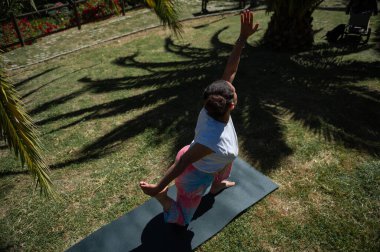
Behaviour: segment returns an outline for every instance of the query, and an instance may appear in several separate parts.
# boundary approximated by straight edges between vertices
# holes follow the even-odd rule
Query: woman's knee
[[[214,183],[216,182],[220,182],[229,178],[232,168],[232,164],[230,164],[226,166],[220,171],[218,172],[214,175]]]
[[[178,152],[176,156],[175,161],[178,162],[182,155],[189,149],[190,145],[187,145],[185,146]]]

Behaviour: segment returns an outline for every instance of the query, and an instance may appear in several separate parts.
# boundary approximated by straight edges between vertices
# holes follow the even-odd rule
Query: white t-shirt
[[[214,153],[206,156],[198,161],[193,163],[194,167],[201,171],[209,173],[214,173],[219,171],[234,160],[238,155],[238,142],[235,130],[231,117],[229,119],[227,124],[218,121],[214,119],[207,114],[207,111],[204,107],[200,112],[195,130],[195,136],[191,145],[198,143],[210,148]]]

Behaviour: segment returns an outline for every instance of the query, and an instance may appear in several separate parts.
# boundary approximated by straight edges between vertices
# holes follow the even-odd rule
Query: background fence
[[[108,4],[103,0],[70,0],[66,3],[58,3],[51,7],[19,15],[12,14],[11,12],[9,17],[4,19],[0,19],[0,48],[3,50],[9,50],[21,45],[30,44],[38,38],[76,26],[80,30],[82,24],[98,20],[104,19],[116,14],[121,14],[125,15],[125,11],[143,6],[141,4],[137,4],[136,1],[114,0]]]
[[[31,44],[37,39],[53,33],[77,26],[80,30],[82,24],[108,18],[113,15],[125,15],[127,10],[139,8],[143,7],[143,1],[139,0],[65,0],[69,2],[63,3],[59,2],[55,4],[50,4],[51,7],[19,15],[15,15],[14,13],[10,13],[9,17],[5,19],[0,19],[0,49],[7,51],[26,44]],[[251,7],[255,7],[260,0],[230,0],[239,2],[239,7],[242,8],[249,2]],[[210,0],[202,0],[202,5],[201,9],[203,14],[208,13],[207,8],[207,4]]]

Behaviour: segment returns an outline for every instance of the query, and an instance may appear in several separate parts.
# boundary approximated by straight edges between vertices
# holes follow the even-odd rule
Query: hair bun
[[[205,105],[206,110],[207,110],[210,115],[214,115],[219,116],[224,114],[226,106],[227,101],[226,100],[223,96],[215,94],[211,94],[207,99]]]
[[[220,80],[214,82],[208,86],[206,88],[203,94],[204,106],[210,116],[214,118],[219,118],[225,114],[228,110],[229,106],[228,105],[233,102],[234,92],[225,80]]]

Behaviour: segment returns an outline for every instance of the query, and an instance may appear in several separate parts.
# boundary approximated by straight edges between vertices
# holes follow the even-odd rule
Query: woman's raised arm
[[[245,10],[240,14],[241,24],[241,28],[239,37],[235,44],[233,49],[229,57],[222,79],[232,83],[235,77],[238,67],[240,60],[240,56],[245,44],[248,37],[257,31],[259,24],[253,22],[253,13],[249,10]]]

